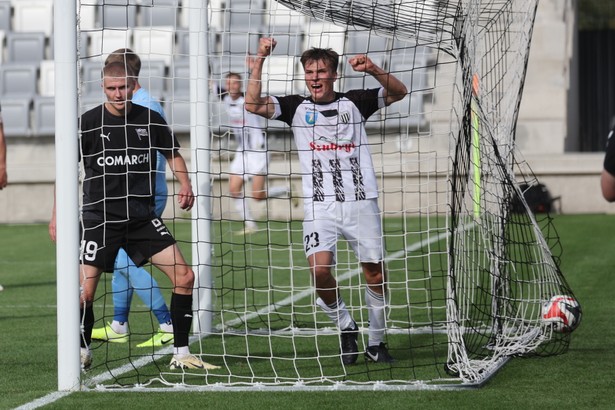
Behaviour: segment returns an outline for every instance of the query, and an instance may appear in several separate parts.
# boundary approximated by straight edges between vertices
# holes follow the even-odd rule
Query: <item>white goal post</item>
[[[77,45],[75,27],[77,27],[75,2],[71,0],[58,0],[54,8],[55,35],[54,40],[59,47],[55,47],[55,75],[56,89],[65,91],[56,95],[56,121],[57,127],[55,136],[56,150],[56,182],[55,186],[56,204],[56,221],[58,228],[56,241],[57,277],[58,391],[79,390],[80,386],[79,332],[80,327],[79,308],[79,272],[77,263],[79,259],[78,178],[78,168],[74,160],[78,158],[77,121],[66,121],[67,118],[77,118],[78,113],[77,84]]]
[[[574,295],[559,268],[559,241],[549,214],[532,214],[523,192],[538,181],[516,148],[515,134],[538,0],[355,0],[351,2],[339,0],[56,0],[54,34],[56,91],[56,133],[58,232],[58,390],[93,389],[163,389],[176,385],[195,390],[302,390],[445,389],[481,386],[512,357],[565,353],[572,337],[541,320],[541,306],[554,295]],[[219,370],[169,370],[170,346],[140,349],[136,346],[156,333],[159,324],[147,305],[135,298],[131,305],[128,343],[92,342],[94,361],[89,372],[80,373],[78,351],[80,324],[77,311],[79,241],[78,146],[76,119],[88,108],[105,101],[98,84],[105,56],[117,48],[132,48],[143,62],[139,82],[158,99],[190,165],[190,175],[198,203],[190,214],[175,206],[177,189],[169,172],[169,197],[163,217],[196,272],[191,351]],[[340,295],[359,328],[359,361],[345,366],[340,355],[340,331],[319,308],[304,251],[303,206],[311,195],[300,190],[303,174],[291,128],[284,122],[269,119],[257,126],[246,120],[238,127],[231,107],[224,99],[229,74],[247,81],[250,60],[261,36],[274,37],[278,45],[263,67],[262,90],[271,95],[308,94],[299,56],[310,47],[331,48],[340,55],[336,92],[380,87],[373,77],[353,70],[347,59],[362,53],[403,82],[409,91],[404,98],[365,119],[365,128],[377,178],[387,276],[385,340],[394,363],[370,363],[362,354],[367,347],[370,310],[365,280],[353,249],[341,240],[335,254],[335,272]],[[233,193],[234,159],[255,148],[241,145],[236,134],[261,129],[268,157],[265,189],[252,191],[253,176],[242,174],[243,193]],[[108,275],[101,279],[95,300],[96,328],[114,320],[114,298],[119,292]],[[171,291],[167,278],[148,267],[167,302]],[[262,201],[260,191],[270,194]]]

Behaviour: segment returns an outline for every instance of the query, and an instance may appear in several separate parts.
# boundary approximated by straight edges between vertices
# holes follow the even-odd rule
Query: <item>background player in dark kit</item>
[[[175,241],[164,224],[155,214],[156,151],[163,154],[180,185],[177,195],[178,205],[185,210],[191,209],[195,200],[185,162],[178,150],[179,145],[160,114],[130,102],[135,84],[135,76],[130,67],[120,62],[105,65],[103,72],[103,89],[108,101],[81,116],[81,158],[84,167],[80,277],[81,293],[80,299],[83,328],[81,344],[81,358],[84,369],[90,366],[92,359],[90,346],[94,317],[92,305],[101,272],[112,272],[119,248],[123,247],[136,265],[140,266],[149,260],[169,277],[173,285],[171,304],[171,315],[174,325],[174,352],[170,368],[218,368],[189,353],[189,335],[192,319],[192,290],[194,282],[194,273],[183,257]],[[50,236],[55,239],[55,206],[50,227]]]

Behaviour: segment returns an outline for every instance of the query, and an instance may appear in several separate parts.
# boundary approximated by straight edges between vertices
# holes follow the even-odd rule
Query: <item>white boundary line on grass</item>
[[[150,364],[153,360],[152,356],[147,356],[108,372],[103,372],[90,380],[96,384],[105,382],[117,376],[140,367]],[[299,300],[312,294],[313,289],[307,289],[287,298],[276,304],[268,306],[258,311],[245,316],[241,319],[236,319],[228,324],[231,326],[259,315],[269,313],[275,311],[278,307],[282,307],[287,305],[294,301]],[[30,410],[39,408],[52,403],[75,392],[72,391],[56,391],[17,408],[14,410]],[[387,262],[409,252],[416,250],[425,245],[440,241],[450,235],[448,231],[432,237],[428,240],[418,242],[390,255],[385,258],[385,262]],[[338,276],[338,280],[346,280],[361,273],[360,269],[349,270]],[[159,355],[165,355],[172,352],[172,345],[159,350],[154,354]],[[204,336],[191,336],[191,343],[200,340]],[[472,229],[475,224],[472,222],[461,229],[463,230]]]

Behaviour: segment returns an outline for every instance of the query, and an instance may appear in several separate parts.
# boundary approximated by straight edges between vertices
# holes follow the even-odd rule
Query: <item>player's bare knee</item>
[[[195,276],[193,270],[186,266],[177,266],[175,270],[175,281],[174,285],[181,288],[192,289],[194,284],[194,280]]]
[[[370,275],[366,275],[366,282],[370,288],[374,289],[375,290],[383,287],[384,283],[384,276],[380,273],[374,273]]]
[[[384,282],[384,269],[381,263],[363,263],[363,269],[366,281],[368,285],[382,285]]]
[[[312,268],[312,274],[316,283],[321,283],[326,282],[332,278],[332,276],[331,267],[327,265],[317,265]]]

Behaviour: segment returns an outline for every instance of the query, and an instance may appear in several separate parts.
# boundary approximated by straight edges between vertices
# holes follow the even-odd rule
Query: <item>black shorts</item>
[[[145,263],[154,255],[177,242],[160,219],[155,218],[150,220],[134,220],[123,222],[106,223],[95,221],[84,220],[81,229],[80,263],[101,268],[106,272],[113,272],[116,257],[120,248],[124,248],[128,255],[137,266],[141,266]]]

